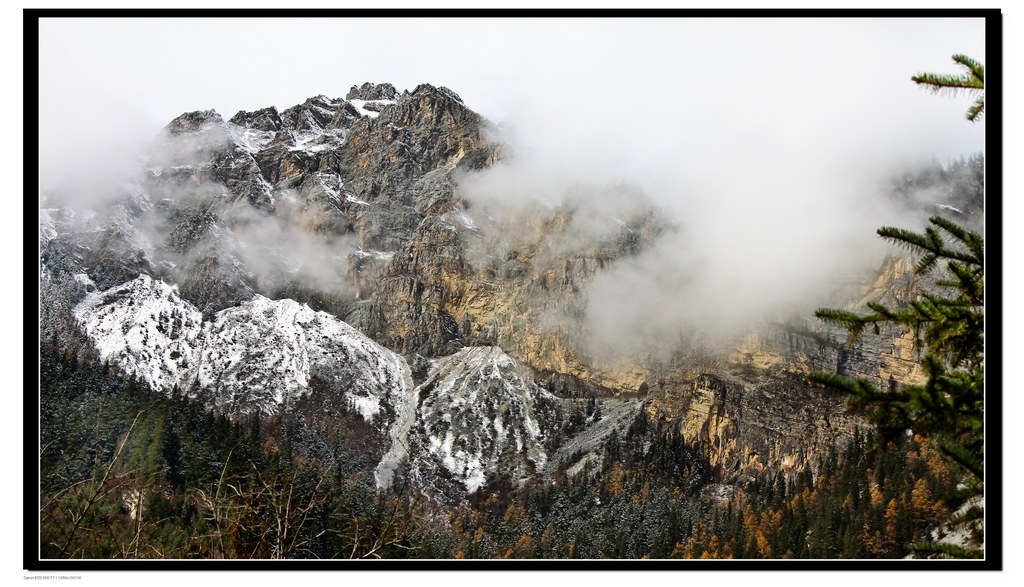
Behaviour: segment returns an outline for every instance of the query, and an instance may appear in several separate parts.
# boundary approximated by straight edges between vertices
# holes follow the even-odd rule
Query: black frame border
[[[755,571],[997,571],[1003,569],[1003,419],[1003,267],[1003,51],[1003,21],[1001,9],[800,9],[625,9],[621,8],[589,9],[479,9],[162,9],[23,9],[24,87],[24,202],[38,200],[39,42],[39,20],[46,18],[552,18],[946,18],[985,18],[986,48],[986,183],[985,206],[987,251],[986,352],[990,359],[986,375],[986,558],[979,560],[846,560],[842,559],[644,560],[619,559],[595,560],[461,560],[449,559],[357,561],[339,560],[56,560],[39,558],[37,441],[39,433],[38,406],[38,362],[30,364],[32,356],[38,359],[38,327],[25,323],[25,352],[23,476],[23,570],[34,572],[131,571],[566,571],[706,571],[710,570]],[[24,217],[26,258],[37,246],[38,217],[26,210]],[[25,263],[25,287],[38,281],[36,261]],[[39,308],[26,302],[25,315]],[[35,388],[30,387],[29,374],[34,374]]]

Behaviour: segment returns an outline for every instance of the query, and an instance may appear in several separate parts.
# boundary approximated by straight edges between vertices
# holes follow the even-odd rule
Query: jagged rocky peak
[[[182,171],[181,167],[211,167],[220,159],[232,158],[242,153],[235,153],[237,141],[228,124],[216,110],[201,110],[181,114],[165,126],[154,139],[147,152],[148,168],[158,179],[164,172],[173,173]]]
[[[464,104],[462,98],[456,93],[450,89],[443,86],[437,88],[438,92],[451,98],[460,103]]]
[[[465,104],[460,96],[449,88],[442,86],[435,86],[430,83],[419,84],[412,92],[403,93],[403,97],[407,96],[420,99],[424,97],[440,97],[446,100],[454,102],[464,107]]]
[[[173,136],[185,134],[192,134],[201,132],[211,125],[214,125],[223,127],[225,123],[222,116],[214,110],[199,110],[185,113],[179,116],[174,119],[164,127],[163,131]]]
[[[366,82],[359,86],[353,85],[346,96],[346,100],[382,101],[383,100],[394,101],[398,99],[400,94],[391,83],[387,83],[375,84],[370,82]]]
[[[444,96],[464,105],[464,102],[458,94],[449,88],[442,86],[434,86],[427,83],[418,85],[412,92],[412,95],[438,94]]]
[[[323,95],[319,95],[306,100],[301,104],[292,107],[284,111],[281,115],[284,128],[299,131],[321,131],[327,129],[347,128],[362,115],[353,105],[341,99],[333,99]]]
[[[228,121],[233,124],[250,129],[275,132],[281,130],[283,123],[280,114],[276,108],[272,106],[251,112],[240,111]]]
[[[483,120],[480,115],[468,108],[457,94],[446,88],[434,86],[430,84],[420,84],[412,92],[404,91],[393,107],[389,108],[381,120],[385,124],[390,123],[399,127],[418,126],[429,128],[440,126],[478,126]]]
[[[161,232],[148,238],[153,245],[147,253],[154,266],[166,266],[159,275],[179,284],[182,296],[202,309],[206,317],[248,299],[255,292],[271,297],[285,296],[312,303],[345,317],[353,298],[329,293],[330,301],[289,275],[299,264],[279,263],[273,243],[253,242],[251,230],[243,230],[255,221],[279,229],[305,243],[316,240],[327,241],[351,234],[363,253],[356,264],[327,268],[332,274],[348,275],[368,297],[374,287],[372,274],[388,260],[384,255],[401,248],[429,212],[443,213],[454,207],[454,182],[449,176],[462,159],[471,155],[474,161],[490,161],[490,150],[480,131],[480,118],[453,97],[428,84],[400,95],[392,84],[362,84],[350,100],[318,95],[280,112],[276,107],[237,112],[227,123],[214,111],[189,112],[173,120],[152,146],[143,190],[155,204],[147,224]],[[257,249],[268,251],[260,260],[249,253]]]
[[[483,137],[482,118],[463,104],[432,86],[422,84],[413,92],[405,92],[395,103],[388,103],[376,112],[367,111],[368,102],[361,106],[363,113],[370,118],[367,123],[355,128],[338,154],[339,171],[350,178],[349,187],[362,201],[375,202],[382,194],[404,205],[415,205],[410,199],[419,191],[412,184],[427,173],[442,168],[452,171],[462,158],[477,151],[482,151],[475,159],[486,159],[493,148]]]

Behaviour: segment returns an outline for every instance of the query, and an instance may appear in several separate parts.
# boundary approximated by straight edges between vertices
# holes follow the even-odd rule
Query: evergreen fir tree
[[[901,385],[893,390],[881,390],[865,378],[854,379],[830,373],[814,373],[809,377],[814,381],[850,393],[849,406],[865,412],[881,433],[881,443],[897,438],[907,430],[936,440],[942,453],[960,468],[964,476],[964,489],[947,499],[952,503],[982,496],[984,491],[984,322],[985,318],[984,239],[980,233],[968,230],[943,217],[935,216],[922,234],[890,226],[877,230],[880,236],[919,255],[916,272],[925,275],[943,264],[944,275],[935,283],[949,293],[924,293],[905,307],[893,309],[878,303],[868,304],[870,312],[862,314],[836,309],[818,309],[815,316],[845,327],[852,343],[870,326],[877,335],[882,324],[893,324],[916,332],[925,355],[921,362],[927,379],[923,385]],[[940,91],[944,89],[979,91],[983,94],[968,111],[967,120],[978,121],[984,110],[984,66],[964,56],[956,55],[953,60],[969,69],[963,76],[927,74],[916,75],[912,80]],[[916,544],[913,549],[921,554],[953,557],[981,557],[982,550],[929,542]],[[948,520],[947,525],[973,525],[983,521],[983,509],[973,505],[963,514]]]

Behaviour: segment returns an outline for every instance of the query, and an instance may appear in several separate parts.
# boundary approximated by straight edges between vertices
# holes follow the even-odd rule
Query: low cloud
[[[685,55],[645,83],[610,84],[598,77],[559,100],[521,97],[503,125],[511,157],[498,167],[464,178],[459,187],[470,205],[485,206],[491,215],[514,217],[532,206],[574,207],[581,220],[579,236],[600,235],[605,217],[624,219],[631,211],[653,207],[669,226],[642,253],[614,261],[587,286],[584,323],[587,351],[602,356],[647,356],[655,349],[691,341],[726,342],[768,322],[795,316],[811,317],[816,306],[835,299],[835,292],[877,266],[892,248],[874,234],[883,224],[919,228],[922,214],[892,195],[893,180],[905,167],[930,158],[947,159],[981,150],[983,130],[964,122],[958,107],[917,89],[909,78],[931,62],[913,65],[914,51],[883,62],[886,47],[865,45],[861,28],[837,22],[833,27],[800,23],[775,45],[760,45],[765,33],[755,22],[723,25],[733,37],[749,31],[742,44],[708,53],[714,60]],[[650,63],[638,63],[637,72],[652,74]],[[832,35],[836,38],[822,46],[814,44]],[[875,80],[850,85],[843,80]]]
[[[224,220],[229,227],[233,251],[248,270],[254,274],[262,291],[274,292],[297,282],[307,289],[331,295],[354,293],[354,286],[346,277],[349,256],[359,249],[352,235],[333,236],[307,229],[306,220],[327,212],[308,209],[298,210],[295,193],[288,193],[278,205],[278,214],[270,215],[241,202],[231,208]]]

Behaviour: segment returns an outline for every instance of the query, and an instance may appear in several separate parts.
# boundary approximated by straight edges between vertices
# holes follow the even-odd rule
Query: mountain
[[[685,442],[700,446],[719,484],[742,487],[781,474],[789,478],[819,468],[831,451],[851,440],[866,423],[843,409],[842,400],[810,386],[803,375],[817,368],[871,376],[886,384],[919,380],[912,339],[887,331],[848,348],[843,333],[818,324],[784,323],[737,341],[729,353],[703,355],[692,347],[668,348],[656,358],[601,358],[589,351],[585,314],[589,284],[614,264],[641,254],[677,226],[638,191],[624,190],[624,204],[612,211],[592,207],[585,192],[557,206],[538,201],[512,211],[463,197],[459,182],[472,173],[500,166],[511,156],[496,126],[473,111],[450,89],[425,84],[401,93],[390,84],[364,83],[341,98],[316,96],[283,111],[270,107],[225,118],[211,109],[184,113],[162,129],[138,165],[138,173],[93,207],[81,206],[69,194],[49,193],[40,207],[40,341],[91,356],[165,394],[185,393],[214,413],[234,418],[282,416],[317,407],[326,428],[355,430],[353,414],[374,431],[366,440],[376,487],[386,489],[407,483],[438,502],[456,503],[468,495],[511,490],[564,473],[581,474],[609,454],[609,440],[624,436],[641,421],[676,426]],[[884,263],[869,294],[887,291],[904,299],[919,286],[907,265],[895,258]]]

